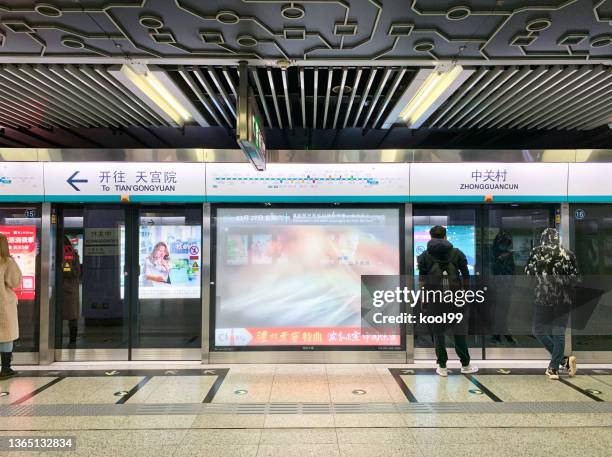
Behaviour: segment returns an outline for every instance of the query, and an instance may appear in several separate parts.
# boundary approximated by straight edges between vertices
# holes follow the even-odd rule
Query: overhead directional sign
[[[43,179],[43,164],[32,162],[0,162],[0,201],[10,201],[14,202],[21,201],[43,201],[44,194]]]
[[[45,200],[50,201],[110,201],[141,201],[154,202],[177,201],[185,202],[194,201],[205,201],[205,163],[197,163],[144,162],[140,163],[128,162],[51,162],[44,164]]]
[[[246,62],[241,62],[239,66],[239,78],[238,109],[236,130],[237,134],[237,142],[249,161],[253,164],[256,170],[262,171],[266,169],[266,147],[263,129],[263,119],[260,114],[253,94],[248,84],[248,71]]]
[[[71,186],[78,192],[80,192],[80,188],[79,188],[74,184],[77,183],[85,183],[90,182],[86,179],[76,179],[76,177],[79,173],[79,171],[77,170],[67,179],[67,183]]]

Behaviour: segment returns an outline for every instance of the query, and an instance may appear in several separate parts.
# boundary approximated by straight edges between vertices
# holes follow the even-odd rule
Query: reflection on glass
[[[580,330],[575,327],[572,331],[572,347],[574,351],[610,351],[612,347],[612,336],[609,329],[610,316],[612,315],[612,293],[609,289],[609,285],[612,281],[612,204],[575,204],[570,206],[570,212],[573,236],[573,249],[577,258],[579,270],[584,279],[583,285],[605,291],[592,311],[592,315],[589,320],[592,324],[585,329]],[[592,323],[600,323],[599,332],[588,332],[595,327]]]
[[[483,274],[489,288],[489,296],[485,327],[487,347],[526,348],[537,348],[541,347],[530,330],[526,330],[525,323],[532,320],[533,306],[532,291],[527,289],[529,281],[518,281],[518,278],[525,275],[525,268],[532,249],[540,244],[540,236],[545,229],[553,225],[553,207],[542,207],[529,205],[491,206],[485,208],[485,222],[483,241]],[[524,303],[525,297],[529,297],[529,303]]]
[[[125,225],[125,214],[123,209],[92,206],[63,209],[60,215],[63,232],[58,236],[61,264],[59,261],[59,289],[57,298],[58,316],[57,347],[65,349],[84,349],[97,348],[118,349],[127,347],[127,310],[123,290],[123,257],[125,240],[119,235]]]

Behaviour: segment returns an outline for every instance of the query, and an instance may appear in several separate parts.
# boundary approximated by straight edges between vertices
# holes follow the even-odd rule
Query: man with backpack
[[[431,239],[428,243],[427,250],[418,256],[417,261],[419,273],[419,284],[423,289],[438,290],[456,290],[469,287],[469,271],[466,256],[462,251],[454,247],[447,239],[447,232],[445,227],[437,225],[430,229]],[[433,337],[437,361],[436,373],[444,377],[448,376],[447,364],[448,356],[446,348],[445,330],[437,326],[433,326]],[[461,372],[466,374],[478,372],[478,368],[471,364],[466,335],[455,331],[454,338],[454,347],[462,365]],[[455,311],[460,310],[456,307]]]
[[[570,377],[574,376],[577,370],[576,357],[572,356],[564,357],[565,341],[565,332],[568,322],[569,311],[573,301],[573,293],[578,280],[578,270],[575,255],[560,244],[559,232],[554,228],[547,228],[542,233],[540,246],[533,247],[525,269],[527,275],[535,276],[536,281],[535,290],[535,303],[533,325],[533,333],[551,355],[551,360],[545,373],[551,380],[559,380],[559,366],[566,369]]]

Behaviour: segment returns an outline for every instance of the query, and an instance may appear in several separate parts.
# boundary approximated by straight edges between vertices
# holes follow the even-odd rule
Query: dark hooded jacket
[[[535,247],[531,252],[525,271],[527,275],[535,276],[536,280],[535,293],[535,301],[537,305],[550,307],[571,305],[573,298],[573,292],[578,280],[578,270],[575,255],[570,251],[561,246],[558,230],[552,228],[548,228],[542,233],[540,246]]]
[[[417,261],[419,271],[419,275],[426,276],[436,262],[447,262],[451,261],[456,268],[461,274],[464,280],[469,277],[469,273],[467,259],[464,253],[460,250],[456,248],[447,240],[443,239],[433,238],[428,243],[427,250],[418,256]]]

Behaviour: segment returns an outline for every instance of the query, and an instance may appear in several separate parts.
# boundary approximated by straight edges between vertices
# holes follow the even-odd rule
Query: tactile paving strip
[[[290,415],[325,414],[360,414],[393,413],[414,414],[425,413],[496,414],[579,413],[612,413],[612,402],[602,402],[587,401],[583,402],[514,402],[492,403],[325,403],[206,403],[170,404],[96,404],[8,405],[0,406],[0,417],[55,416],[65,417],[76,416],[122,416],[145,415],[208,415],[212,414],[261,415],[285,414]]]

